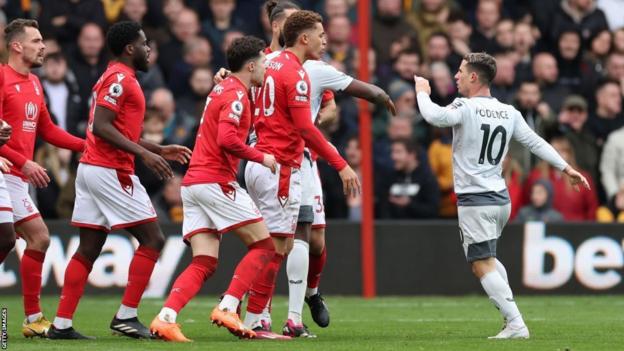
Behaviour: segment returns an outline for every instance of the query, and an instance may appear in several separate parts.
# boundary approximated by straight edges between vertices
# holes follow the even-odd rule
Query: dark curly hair
[[[239,72],[247,61],[255,59],[260,56],[260,52],[264,49],[266,45],[264,41],[254,36],[246,36],[235,39],[227,50],[226,54],[228,66],[232,72]]]
[[[114,56],[118,57],[123,53],[125,46],[133,43],[140,35],[139,33],[142,29],[139,23],[131,21],[123,21],[113,24],[108,31],[106,37],[106,42],[109,49],[110,49]]]
[[[301,33],[306,30],[313,29],[317,23],[322,23],[322,18],[320,14],[312,11],[302,10],[294,13],[289,17],[284,24],[283,33],[286,47],[293,47]]]

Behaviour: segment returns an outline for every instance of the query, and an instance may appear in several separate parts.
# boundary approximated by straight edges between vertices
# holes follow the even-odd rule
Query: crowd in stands
[[[624,1],[613,0],[372,0],[371,38],[358,38],[356,0],[301,0],[299,5],[323,14],[328,45],[324,60],[350,75],[357,76],[359,60],[358,40],[371,40],[371,49],[368,53],[371,81],[386,90],[397,106],[397,117],[389,117],[382,106],[369,105],[373,116],[373,154],[375,186],[375,215],[381,219],[431,219],[456,217],[451,154],[452,131],[430,127],[419,114],[414,89],[413,75],[425,76],[431,81],[433,102],[446,106],[458,96],[453,76],[466,52],[484,51],[495,56],[499,68],[492,87],[493,97],[517,107],[533,130],[550,142],[573,167],[582,169],[593,189],[576,191],[569,186],[562,173],[541,161],[512,141],[503,169],[512,201],[512,220],[579,221],[624,221],[624,116],[622,105],[624,94]],[[129,19],[142,24],[152,49],[149,71],[139,75],[148,108],[145,118],[144,138],[163,143],[177,143],[192,147],[206,97],[213,85],[212,76],[221,67],[226,67],[224,52],[234,38],[249,34],[269,40],[271,32],[262,0],[0,0],[0,28],[15,17],[37,18],[47,47],[44,65],[39,71],[50,111],[59,126],[76,135],[84,137],[92,87],[103,72],[109,59],[104,40],[106,29],[117,20]],[[50,171],[50,187],[35,192],[43,218],[69,218],[73,207],[75,167],[79,156],[42,143],[36,150],[35,160]],[[341,151],[352,168],[359,173],[362,156],[358,136],[358,104],[354,98],[338,93],[336,99],[339,116],[336,122],[322,127],[328,139]],[[177,168],[178,175],[164,184],[142,164],[137,164],[137,173],[152,196],[161,220],[181,221],[180,181],[185,169]],[[321,164],[320,170],[325,192],[325,207],[328,218],[361,219],[361,198],[344,198],[336,172]],[[0,61],[6,62],[5,44],[0,37]]]

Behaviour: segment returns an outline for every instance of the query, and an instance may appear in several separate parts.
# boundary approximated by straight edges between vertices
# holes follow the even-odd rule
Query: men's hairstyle
[[[610,85],[615,85],[619,87],[621,85],[620,84],[617,80],[606,78],[602,79],[600,79],[596,85],[595,89],[596,93],[600,92],[605,86]]]
[[[450,48],[451,42],[451,40],[448,34],[442,31],[436,31],[429,35],[429,36],[427,40],[428,43],[432,38],[437,37],[441,37],[446,40],[446,41]]]
[[[254,36],[247,36],[235,39],[227,50],[226,54],[228,66],[232,72],[237,72],[241,70],[246,63],[250,60],[257,59],[260,55],[260,53],[266,46],[264,41]]]
[[[300,34],[307,30],[313,29],[317,23],[322,23],[322,16],[312,11],[302,10],[294,13],[289,17],[284,24],[283,33],[286,47],[290,47],[294,46]]]
[[[39,28],[38,23],[36,20],[27,19],[23,19],[19,18],[12,21],[4,28],[5,41],[8,49],[11,43],[20,35],[25,34],[25,27],[32,27],[37,29]]]
[[[485,85],[490,85],[496,75],[497,69],[496,60],[490,55],[483,52],[481,53],[468,53],[462,58],[467,62],[467,66],[470,71],[477,73],[480,82]]]
[[[295,3],[290,1],[284,0],[270,0],[265,3],[265,8],[266,8],[270,23],[271,23],[284,17],[285,11],[291,9],[298,10],[302,9]]]
[[[122,54],[126,45],[131,44],[140,37],[139,32],[142,30],[140,24],[132,21],[121,21],[112,25],[108,31],[106,37],[106,42],[113,55],[117,57]]]
[[[55,52],[45,55],[44,60],[44,62],[52,61],[57,62],[66,61],[65,57],[64,56],[61,52]]]
[[[392,144],[399,144],[403,146],[408,153],[415,154],[418,159],[419,147],[419,146],[414,140],[406,138],[402,138],[393,141]]]

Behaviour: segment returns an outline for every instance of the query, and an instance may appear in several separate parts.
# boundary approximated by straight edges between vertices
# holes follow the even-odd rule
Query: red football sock
[[[64,284],[61,294],[59,305],[56,316],[61,318],[72,319],[80,299],[82,297],[87,280],[92,268],[93,263],[83,256],[78,253],[75,253],[69,263],[65,271]]]
[[[205,255],[194,256],[189,265],[180,275],[173,284],[171,291],[164,305],[164,306],[172,309],[178,312],[196,295],[201,288],[203,284],[215,271],[218,263],[218,259],[214,257]]]
[[[45,258],[45,252],[35,251],[37,250],[26,249],[24,251],[20,267],[20,270],[22,282],[22,290],[25,315],[27,316],[41,312],[40,303],[40,298],[43,262]]]
[[[122,301],[122,304],[128,307],[137,308],[140,302],[142,296],[149,282],[155,265],[161,252],[146,246],[139,246],[136,250],[133,258],[130,264],[127,284]]]
[[[252,283],[262,271],[271,261],[275,253],[275,248],[272,240],[270,237],[254,243],[248,247],[249,251],[240,262],[236,268],[233,278],[225,294],[233,296],[240,300],[242,299],[244,294],[250,289]]]
[[[323,248],[321,255],[317,256],[310,253],[309,258],[309,265],[307,283],[307,288],[318,288],[322,272],[324,268],[326,261],[327,254],[326,253],[326,248]]]
[[[247,311],[257,314],[260,314],[271,298],[275,285],[277,274],[281,266],[281,264],[284,259],[284,255],[276,253],[271,261],[265,267],[253,282],[250,291],[248,302]]]

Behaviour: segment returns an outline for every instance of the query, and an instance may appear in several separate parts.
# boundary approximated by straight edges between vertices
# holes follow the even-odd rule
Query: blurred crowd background
[[[547,165],[513,142],[502,167],[513,204],[512,220],[577,221],[624,221],[624,115],[621,108],[624,91],[624,0],[372,0],[371,38],[357,38],[356,0],[301,0],[296,3],[322,14],[329,44],[324,60],[344,72],[357,77],[359,59],[358,40],[370,40],[369,67],[373,83],[385,88],[397,106],[398,116],[390,117],[381,106],[369,105],[373,115],[375,216],[384,219],[431,219],[456,217],[451,151],[452,131],[430,127],[419,114],[413,85],[414,73],[431,79],[433,101],[443,105],[450,104],[457,95],[454,76],[464,54],[482,50],[495,56],[499,68],[491,92],[498,100],[515,105],[535,132],[548,140],[570,164],[583,170],[593,190],[572,190],[561,172]],[[42,80],[50,111],[59,126],[76,135],[84,137],[91,89],[106,67],[109,59],[104,40],[105,30],[116,21],[129,19],[142,24],[152,48],[150,70],[139,77],[148,104],[143,137],[155,142],[181,144],[192,147],[207,94],[211,91],[213,72],[226,65],[224,51],[235,37],[251,34],[270,41],[270,26],[261,0],[0,0],[0,28],[16,17],[37,18],[47,47],[44,66],[36,71]],[[41,143],[35,153],[35,161],[47,168],[53,180],[47,188],[34,191],[43,218],[69,218],[73,207],[75,171],[78,155]],[[352,97],[336,94],[339,119],[321,127],[329,140],[338,148],[356,171],[360,170],[361,154],[358,136],[358,105]],[[150,193],[162,221],[182,222],[180,184],[184,169],[177,168],[178,175],[164,184],[138,162],[136,172]],[[319,164],[325,192],[325,210],[328,217],[360,221],[361,198],[344,198],[339,176],[325,164]],[[0,36],[0,61],[6,62],[6,46]]]

